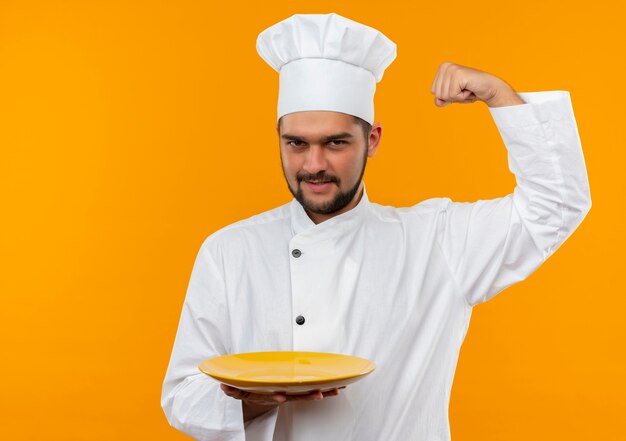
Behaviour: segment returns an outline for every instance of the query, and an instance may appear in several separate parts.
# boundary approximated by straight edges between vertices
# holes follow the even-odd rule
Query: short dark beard
[[[312,180],[327,181],[333,182],[339,186],[341,182],[339,178],[328,176],[322,171],[314,175],[306,174],[302,174],[296,175],[298,189],[295,193],[287,181],[289,190],[297,201],[302,205],[304,209],[314,213],[327,215],[338,211],[347,206],[354,198],[359,188],[365,169],[367,163],[368,151],[366,146],[361,171],[359,177],[353,187],[348,192],[339,192],[334,199],[320,207],[314,207],[307,203],[304,197],[300,182]],[[284,166],[283,171],[284,174]]]

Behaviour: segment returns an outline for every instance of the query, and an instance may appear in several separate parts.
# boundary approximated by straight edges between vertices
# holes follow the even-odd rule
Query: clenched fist
[[[476,101],[483,101],[490,107],[499,107],[525,103],[513,89],[503,80],[486,72],[450,62],[443,62],[439,67],[431,87],[431,91],[435,96],[435,106],[443,107],[451,103],[472,103]]]

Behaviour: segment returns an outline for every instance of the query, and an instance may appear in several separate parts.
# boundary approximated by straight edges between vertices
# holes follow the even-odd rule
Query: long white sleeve
[[[566,90],[518,93],[526,104],[489,108],[508,151],[509,168],[515,175],[517,184],[512,194],[502,198],[466,203],[447,201],[440,217],[438,239],[454,276],[468,304],[472,306],[490,299],[507,287],[526,278],[557,250],[579,225],[591,207],[588,179],[580,140],[569,94]]]
[[[197,256],[190,279],[169,364],[162,388],[161,405],[171,426],[196,439],[205,441],[245,440],[241,402],[226,396],[221,390],[217,381],[200,372],[198,366],[204,359],[228,353],[230,339],[227,307],[224,283],[205,241]]]

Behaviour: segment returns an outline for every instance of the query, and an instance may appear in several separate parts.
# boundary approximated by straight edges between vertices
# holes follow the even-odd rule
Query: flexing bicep
[[[493,108],[489,108],[508,151],[509,168],[516,178],[516,186],[512,194],[502,198],[471,203],[455,203],[448,201],[439,214],[439,240],[450,267],[467,301],[472,305],[486,301],[510,285],[525,278],[558,249],[580,224],[591,206],[587,174],[575,120],[568,92],[564,91],[519,93],[527,104]]]

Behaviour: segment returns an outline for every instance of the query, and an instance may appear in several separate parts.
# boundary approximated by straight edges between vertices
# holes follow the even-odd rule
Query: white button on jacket
[[[467,331],[473,306],[485,302],[509,286],[526,278],[556,250],[582,221],[591,206],[587,175],[569,91],[519,92],[526,104],[489,109],[508,151],[509,167],[516,177],[517,187],[506,197],[461,204],[446,198],[433,198],[410,207],[398,208],[371,203],[365,191],[356,208],[316,225],[295,199],[284,205],[223,228],[208,237],[199,250],[191,276],[168,369],[163,384],[161,403],[170,425],[199,440],[398,441],[450,441],[448,414],[450,393],[459,351]],[[341,395],[320,401],[287,403],[244,425],[240,401],[225,396],[216,381],[197,370],[203,359],[223,354],[272,350],[300,350],[350,354],[373,360],[378,367],[372,374],[342,391]],[[300,315],[305,321],[300,325],[296,320]]]

